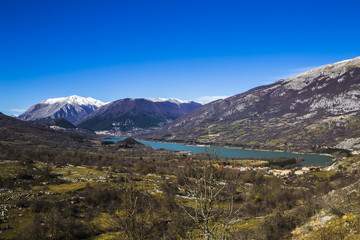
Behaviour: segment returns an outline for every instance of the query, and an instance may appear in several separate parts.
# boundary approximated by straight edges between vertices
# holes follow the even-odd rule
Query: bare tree
[[[219,181],[216,178],[216,162],[218,159],[220,152],[220,148],[214,147],[207,147],[207,159],[200,164],[197,169],[197,173],[195,179],[189,179],[186,189],[195,202],[194,210],[182,204],[182,207],[187,214],[201,230],[205,240],[216,239],[224,240],[229,238],[229,227],[236,221],[232,221],[235,215],[237,215],[238,211],[234,209],[234,194],[226,188],[228,183]],[[223,202],[227,203],[225,208]]]
[[[161,232],[162,231],[158,231],[163,227],[163,222],[159,216],[154,209],[157,204],[151,196],[146,193],[140,192],[135,189],[133,185],[125,187],[122,202],[121,210],[115,213],[115,216],[113,224],[115,229],[122,230],[128,239],[137,240],[154,239],[158,239]]]

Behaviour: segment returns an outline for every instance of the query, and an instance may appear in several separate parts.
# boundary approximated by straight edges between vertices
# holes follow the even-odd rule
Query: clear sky
[[[0,0],[0,112],[10,115],[20,113],[32,105],[48,98],[76,95],[95,98],[106,102],[128,97],[173,97],[185,100],[209,101],[217,96],[229,96],[240,93],[257,86],[267,84],[321,65],[356,57],[360,55],[360,0],[325,1],[309,0],[295,1],[273,1],[183,0],[118,0],[114,1],[106,0],[30,0]]]

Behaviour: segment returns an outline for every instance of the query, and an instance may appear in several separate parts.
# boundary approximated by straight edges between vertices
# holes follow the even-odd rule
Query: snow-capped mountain
[[[89,105],[99,107],[105,104],[102,101],[89,97],[86,98],[75,95],[74,95],[67,97],[55,98],[51,98],[46,100],[40,103],[51,104],[61,104],[80,105]]]
[[[219,143],[256,148],[290,150],[288,151],[308,149],[320,146],[334,147],[338,143],[347,139],[360,137],[360,130],[359,126],[360,120],[360,57],[326,65],[306,72],[290,78],[280,80],[272,84],[255,88],[243,93],[207,104],[163,127],[161,129],[140,137],[148,139],[186,141],[201,143]]]
[[[51,98],[34,105],[28,109],[25,113],[21,114],[18,118],[22,120],[31,121],[31,120],[48,119],[63,118],[74,124],[76,124],[82,120],[87,116],[105,104],[105,103],[90,97],[86,98],[74,95],[73,96],[58,98]]]
[[[125,132],[132,131],[138,129],[144,129],[154,127],[158,127],[190,112],[203,105],[192,101],[184,101],[176,99],[172,99],[156,98],[152,99],[146,98],[128,98],[115,101],[101,107],[96,111],[91,114],[77,126],[84,128],[87,128],[98,131],[103,130],[111,130]]]

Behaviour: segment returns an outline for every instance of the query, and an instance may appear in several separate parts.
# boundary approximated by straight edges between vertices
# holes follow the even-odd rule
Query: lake
[[[278,158],[282,157],[297,158],[303,158],[304,160],[301,166],[314,165],[324,165],[332,162],[333,156],[314,154],[303,154],[287,152],[270,151],[254,150],[242,149],[238,148],[222,147],[212,147],[215,151],[220,152],[219,156],[229,158]],[[137,141],[150,146],[154,149],[159,149],[161,148],[169,150],[182,151],[187,151],[195,153],[204,153],[208,150],[206,146],[193,146],[175,143],[171,143],[157,142],[137,140]],[[110,139],[105,139],[102,141],[119,141],[125,138],[112,138]]]

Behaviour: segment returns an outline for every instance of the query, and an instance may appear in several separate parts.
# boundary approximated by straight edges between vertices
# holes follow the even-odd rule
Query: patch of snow
[[[168,98],[170,99],[162,98],[137,98],[139,99],[143,99],[154,102],[169,102],[177,104],[190,103],[194,101],[188,100],[181,100],[174,98]]]

